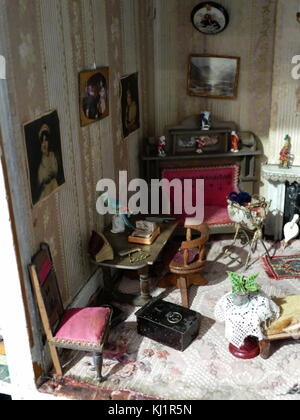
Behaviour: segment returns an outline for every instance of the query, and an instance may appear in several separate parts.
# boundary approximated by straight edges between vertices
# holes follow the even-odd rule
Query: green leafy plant
[[[227,274],[231,282],[232,286],[232,292],[234,295],[239,294],[246,294],[250,292],[258,292],[261,290],[261,286],[254,281],[256,280],[259,274],[254,274],[250,276],[247,278],[246,276],[232,272],[227,272]]]

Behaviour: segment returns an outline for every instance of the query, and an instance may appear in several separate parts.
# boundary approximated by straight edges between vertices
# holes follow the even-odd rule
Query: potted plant
[[[238,306],[242,306],[244,304],[248,302],[251,293],[256,293],[261,290],[261,286],[257,284],[255,280],[256,280],[259,274],[254,274],[248,277],[248,278],[242,274],[238,274],[233,272],[227,272],[229,280],[230,279],[232,286],[233,303]]]

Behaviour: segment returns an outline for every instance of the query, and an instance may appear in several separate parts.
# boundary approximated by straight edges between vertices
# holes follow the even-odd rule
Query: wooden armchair
[[[29,270],[43,326],[50,349],[50,352],[56,374],[62,377],[62,370],[58,355],[57,348],[63,348],[88,352],[92,352],[98,382],[102,381],[103,346],[108,335],[112,312],[109,307],[82,308],[76,308],[64,310],[51,255],[48,244],[41,244],[39,252],[33,257],[32,262],[29,266]]]
[[[192,285],[196,285],[200,286],[207,285],[207,282],[199,273],[204,266],[206,261],[205,243],[209,240],[209,229],[207,224],[203,223],[201,224],[193,219],[186,219],[185,223],[186,233],[186,241],[183,241],[179,249],[170,259],[168,266],[169,273],[159,282],[159,287],[166,288],[166,287],[175,286],[181,290],[182,306],[189,308],[188,288]],[[201,234],[199,238],[192,240],[192,234],[193,230]]]

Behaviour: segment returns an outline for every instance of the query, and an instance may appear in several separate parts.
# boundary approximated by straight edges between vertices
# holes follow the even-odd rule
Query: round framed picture
[[[229,22],[229,17],[228,13],[225,8],[217,3],[209,1],[210,2],[203,2],[196,6],[193,10],[191,16],[192,22],[195,28],[201,32],[205,34],[212,35],[217,34],[223,31],[227,26]]]

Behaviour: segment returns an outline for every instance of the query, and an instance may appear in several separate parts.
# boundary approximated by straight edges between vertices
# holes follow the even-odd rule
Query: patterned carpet
[[[223,248],[231,242],[227,239],[208,243],[207,263],[203,274],[209,282],[208,286],[190,289],[191,309],[198,311],[204,316],[198,338],[182,353],[140,336],[136,333],[136,318],[134,314],[136,309],[129,306],[121,306],[129,314],[126,322],[120,324],[111,332],[105,352],[104,372],[109,378],[100,387],[116,390],[127,390],[162,399],[173,400],[272,400],[285,399],[300,400],[300,342],[294,340],[272,343],[272,356],[267,360],[258,358],[247,361],[236,359],[228,352],[228,343],[224,336],[224,325],[216,323],[213,318],[215,305],[220,298],[231,289],[226,276],[226,270],[243,272],[243,268],[240,264],[222,256]],[[283,297],[294,294],[300,294],[300,279],[278,281],[270,279],[257,258],[246,274],[260,273],[259,282],[263,287],[264,292],[271,296]],[[92,368],[92,358],[85,354],[67,373],[67,377],[95,385],[95,373]],[[127,293],[137,292],[139,287],[138,281],[124,278],[121,283],[120,290]],[[300,241],[297,241],[278,255],[295,255],[300,247]],[[164,299],[180,305],[181,300],[179,291],[175,290]],[[152,280],[153,295],[157,296],[165,290],[156,288],[157,278]],[[245,261],[246,251],[235,247],[235,253]],[[272,242],[267,245],[272,255],[279,254]],[[258,247],[256,258],[263,254],[263,248]]]

